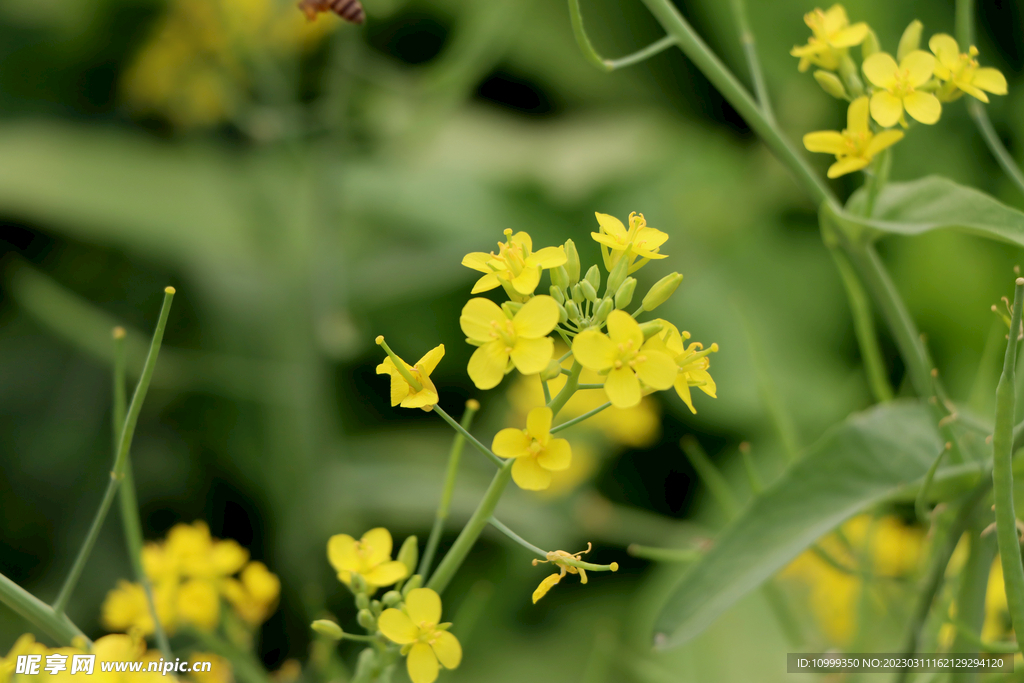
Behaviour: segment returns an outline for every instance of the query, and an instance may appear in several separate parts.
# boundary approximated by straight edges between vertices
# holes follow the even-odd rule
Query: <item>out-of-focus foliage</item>
[[[647,635],[679,572],[627,558],[627,544],[689,545],[723,522],[676,444],[693,434],[744,492],[737,445],[748,440],[761,475],[769,483],[782,468],[787,438],[804,447],[869,400],[841,283],[818,235],[815,208],[705,80],[674,50],[616,74],[599,73],[579,54],[562,2],[366,0],[366,28],[336,23],[300,50],[276,50],[264,39],[226,48],[223,36],[194,63],[208,70],[188,87],[144,80],[151,99],[139,101],[140,63],[161,59],[157,41],[188,5],[170,0],[10,0],[0,5],[0,212],[5,227],[0,272],[0,484],[0,570],[46,600],[55,595],[104,487],[109,466],[109,328],[126,323],[137,370],[161,288],[172,281],[180,292],[132,454],[147,538],[160,538],[177,522],[207,519],[215,537],[236,539],[282,579],[281,607],[264,627],[260,652],[269,668],[310,656],[308,622],[332,610],[346,629],[355,621],[323,550],[329,536],[383,526],[425,537],[440,492],[450,431],[418,411],[392,411],[373,338],[383,333],[407,359],[443,342],[449,353],[432,375],[443,407],[454,414],[476,391],[464,374],[469,355],[457,318],[476,277],[458,262],[468,252],[492,249],[504,229],[528,229],[538,243],[555,244],[572,235],[589,263],[598,260],[593,211],[623,216],[637,210],[669,236],[674,265],[686,278],[661,315],[722,346],[714,361],[718,400],[701,403],[696,417],[673,397],[645,408],[663,414],[661,434],[646,442],[590,437],[591,468],[554,495],[511,490],[498,510],[502,520],[542,547],[575,548],[595,542],[594,562],[618,561],[623,569],[583,589],[569,580],[534,606],[529,597],[543,575],[524,551],[487,534],[444,597],[466,658],[446,681],[520,681],[544,671],[580,671],[596,678],[619,652],[606,680],[784,680],[777,662],[789,646],[760,593],[734,604],[702,635],[681,649],[651,655]],[[1003,333],[989,309],[1019,251],[954,232],[884,240],[882,250],[955,398],[989,414]],[[842,128],[842,114],[787,53],[807,38],[801,18],[813,2],[747,3],[779,119],[795,140],[809,130]],[[894,153],[894,181],[934,174],[991,191],[1009,205],[1021,207],[958,103],[945,108],[942,128],[918,128]],[[99,635],[102,597],[129,571],[118,526],[108,522],[69,613],[91,635]],[[586,2],[587,26],[604,54],[624,54],[660,36],[640,3]],[[914,16],[931,32],[952,32],[952,8],[940,3],[861,1],[847,6],[891,45]],[[1020,9],[1012,3],[979,2],[979,44],[988,63],[1011,75],[1020,71]],[[703,1],[678,4],[736,72],[746,74],[727,4]],[[488,465],[467,452],[442,552],[487,487]],[[1011,78],[1008,96],[989,105],[999,133],[1013,142],[1023,137],[1020,80]],[[488,395],[474,430],[487,438],[506,424],[517,386],[507,404]],[[12,613],[0,609],[0,650],[27,629]],[[189,87],[214,92],[206,107],[172,105]],[[809,610],[797,617],[808,643],[828,644]],[[670,270],[653,261],[639,273],[641,292]],[[791,430],[780,434],[766,398],[783,405]],[[904,371],[886,338],[890,374],[898,386]],[[880,643],[892,643],[899,621],[873,633]],[[289,3],[267,4],[267,17],[288,16]],[[260,23],[260,31],[284,31],[287,18]]]

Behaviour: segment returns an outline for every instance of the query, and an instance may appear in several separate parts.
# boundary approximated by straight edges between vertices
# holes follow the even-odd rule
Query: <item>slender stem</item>
[[[0,601],[63,646],[71,646],[79,639],[91,648],[91,642],[82,632],[66,615],[57,613],[49,606],[0,573]]]
[[[449,456],[445,482],[441,498],[436,512],[434,524],[429,537],[417,571],[422,576],[427,575],[431,566],[449,510],[453,494],[465,438],[463,432],[458,432],[454,437]],[[467,402],[460,426],[467,433],[471,427],[474,415],[479,409],[480,405],[478,401],[471,399]]]
[[[538,555],[543,558],[547,558],[547,552],[528,542],[494,517],[494,516],[490,516],[489,523],[509,538],[528,550]]]
[[[1012,450],[1012,436],[1015,406],[1015,368],[1018,343],[1017,332],[1020,328],[1022,306],[1024,302],[1024,278],[1016,278],[1012,318],[1002,372],[996,391],[995,427],[993,437],[993,478],[995,509],[996,531],[1006,591],[1008,607],[1019,647],[1024,651],[1024,566],[1021,559],[1020,544],[1017,532],[1013,493]]]
[[[464,428],[442,409],[436,404],[432,409],[439,415],[451,426],[477,448],[483,454],[489,458],[493,463],[499,467],[503,467],[506,462],[497,457],[493,452],[474,437]]]
[[[632,556],[659,562],[682,563],[690,563],[699,559],[704,555],[701,551],[694,549],[662,548],[647,546],[636,544],[630,544],[627,549],[628,554]]]
[[[540,378],[545,404],[550,403],[551,399],[550,390],[547,381],[542,377],[538,375]]]
[[[441,594],[463,562],[482,531],[486,526],[511,478],[511,470],[514,460],[508,460],[497,472],[479,505],[425,586]]]
[[[642,0],[669,35],[675,37],[681,50],[692,61],[755,132],[761,137],[771,150],[795,175],[817,204],[826,201],[838,208],[839,203],[832,191],[766,115],[735,77],[693,30],[670,0]]]
[[[915,500],[915,511],[920,522],[924,523],[928,523],[928,513],[927,506],[929,489],[941,462],[948,449],[947,450],[944,446],[927,471],[919,491]]]
[[[740,41],[744,51],[750,73],[756,99],[764,116],[770,123],[774,123],[774,118],[767,88],[758,56],[756,46],[756,40],[749,22],[745,0],[731,0],[733,14],[738,28]]]
[[[603,59],[602,61],[608,71],[624,68],[641,62],[658,54],[676,44],[676,39],[671,36],[666,36],[629,55],[616,59]]]
[[[579,362],[574,359],[570,372],[565,384],[562,389],[547,405],[552,411],[553,418],[558,413],[577,390],[579,377],[582,371],[582,367]]]
[[[114,496],[122,479],[136,425],[155,367],[175,290],[169,286],[165,291],[164,299],[145,365],[126,417],[121,429],[121,435],[109,484],[79,553],[53,605],[55,613],[63,613],[94,546]]]
[[[584,384],[579,384],[577,388],[580,390],[584,390],[603,389],[605,385],[602,383],[582,383]]]
[[[990,151],[996,159],[1002,169],[1014,183],[1020,191],[1024,193],[1024,174],[999,137],[992,124],[985,107],[981,102],[972,99],[967,105],[968,112],[977,127]]]
[[[989,642],[983,640],[968,627],[959,619],[959,618],[950,620],[956,629],[958,637],[962,637],[970,645],[979,648],[981,652],[1001,654],[1014,654],[1019,651],[1018,647],[1015,643]]]
[[[764,487],[752,456],[750,447],[748,442],[742,442],[739,447],[739,451],[742,459],[752,493],[756,496],[760,494]]]
[[[579,47],[588,61],[598,68],[604,71],[611,71],[608,65],[601,57],[593,46],[584,28],[583,23],[582,16],[579,4],[579,0],[568,0],[570,15],[574,36]]]
[[[958,591],[956,597],[956,620],[968,633],[958,633],[952,645],[951,652],[969,652],[975,644],[984,622],[986,608],[985,604],[991,567],[996,553],[996,539],[991,535],[981,535],[988,520],[986,515],[976,514],[972,522],[970,531],[966,537],[969,545],[968,558],[960,574]],[[950,678],[950,683],[975,683],[979,677],[976,672],[953,672]]]
[[[974,31],[974,0],[956,0],[955,7],[955,28],[959,45],[965,52],[975,42]]]
[[[556,433],[581,422],[601,412],[611,406],[611,402],[606,402],[606,403],[583,414],[577,417],[560,424],[554,427],[550,430],[550,433]]]
[[[410,372],[407,364],[398,356],[390,348],[385,341],[383,336],[376,337],[376,343],[382,347],[392,361],[395,367],[410,386],[417,392],[422,391],[422,385]]]
[[[739,511],[739,505],[734,496],[727,481],[710,460],[698,441],[690,435],[681,439],[681,446],[686,456],[715,499],[718,504],[730,519],[736,516]]]

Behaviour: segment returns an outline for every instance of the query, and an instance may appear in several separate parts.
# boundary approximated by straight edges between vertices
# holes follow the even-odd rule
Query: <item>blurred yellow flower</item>
[[[551,296],[541,295],[528,300],[510,319],[498,305],[488,299],[480,298],[470,299],[462,310],[460,324],[468,343],[478,346],[468,363],[468,374],[478,388],[486,390],[497,386],[513,365],[523,374],[537,374],[546,367],[552,356],[554,343],[548,336],[559,321],[558,305]]]
[[[865,168],[877,154],[899,141],[904,135],[902,131],[894,130],[885,130],[876,134],[871,131],[868,118],[869,100],[866,96],[855,99],[849,106],[847,128],[841,132],[831,131],[817,131],[806,134],[802,140],[808,151],[835,155],[837,160],[827,171],[828,178],[835,178]]]
[[[1008,94],[1006,77],[997,69],[989,67],[980,67],[976,58],[978,51],[975,46],[970,46],[968,53],[961,53],[957,41],[947,34],[935,34],[929,41],[929,47],[936,57],[935,76],[946,83],[939,90],[936,94],[941,101],[951,101],[957,99],[966,93],[983,102],[989,102],[986,92],[999,95]]]
[[[407,670],[412,683],[433,683],[438,676],[439,664],[451,670],[459,666],[462,656],[461,646],[456,637],[447,631],[451,624],[441,624],[442,604],[439,595],[429,588],[419,588],[409,591],[402,609],[388,608],[378,618],[378,627],[381,633],[390,640],[403,646],[401,652],[407,659]]]
[[[136,629],[144,635],[154,634],[155,628],[144,589],[141,584],[119,580],[116,588],[109,591],[101,606],[101,622],[108,631],[125,632],[131,629]],[[160,622],[168,632],[174,633],[178,622],[176,606],[177,600],[177,585],[169,582],[162,582],[153,586],[154,601]]]
[[[406,408],[420,408],[428,411],[438,402],[438,394],[430,376],[446,352],[442,343],[429,351],[412,366],[399,358],[405,369],[420,385],[421,389],[417,391],[399,370],[390,356],[386,357],[376,369],[376,374],[388,374],[391,380],[390,389],[392,407],[399,405]],[[382,341],[383,337],[378,337],[378,344]]]
[[[551,472],[568,469],[572,458],[571,446],[566,439],[551,437],[550,430],[552,426],[553,414],[551,409],[546,407],[532,409],[527,417],[527,429],[505,428],[498,432],[493,439],[492,449],[496,455],[505,458],[515,458],[512,468],[512,477],[518,486],[527,490],[544,490],[551,484]]]
[[[522,297],[532,295],[539,283],[542,270],[558,267],[566,263],[567,257],[563,246],[546,247],[534,252],[530,235],[525,232],[512,233],[512,229],[505,229],[506,243],[499,243],[499,254],[478,252],[467,254],[461,264],[485,274],[476,282],[471,292],[475,294],[491,290],[502,284],[510,295],[517,294]]]
[[[862,67],[864,74],[877,89],[871,94],[870,105],[871,117],[882,127],[889,128],[898,122],[903,128],[907,127],[904,111],[923,124],[935,124],[941,116],[941,103],[934,94],[919,89],[933,77],[936,61],[934,56],[922,50],[914,50],[904,57],[899,64],[889,53],[879,52],[871,55],[864,60]]]
[[[272,614],[277,604],[281,588],[280,579],[261,562],[253,560],[242,571],[238,579],[227,579],[223,586],[223,592],[226,598],[245,621],[253,625],[261,624]]]
[[[190,666],[189,677],[199,683],[233,683],[234,679],[231,661],[211,652],[192,652],[189,658]],[[195,670],[194,665],[201,662],[210,662],[210,671]]]
[[[5,657],[0,658],[0,683],[10,683],[14,675],[17,662],[18,655],[42,655],[46,654],[47,650],[46,646],[37,642],[32,633],[25,633],[16,640]]]
[[[826,11],[817,8],[804,16],[805,23],[812,31],[813,35],[809,39],[807,45],[794,47],[789,54],[801,58],[798,67],[800,72],[806,71],[811,64],[830,71],[838,69],[840,61],[846,53],[847,48],[858,45],[864,41],[870,30],[864,21],[850,26],[846,12],[842,5],[836,4]]]
[[[601,245],[601,252],[606,269],[610,272],[627,251],[630,250],[628,273],[633,273],[652,259],[666,259],[666,255],[658,253],[661,245],[668,239],[668,235],[661,231],[647,226],[643,214],[631,213],[629,217],[629,229],[627,230],[620,220],[610,215],[595,212],[599,225],[599,232],[591,234],[592,238]]]
[[[358,574],[366,583],[370,594],[378,588],[393,584],[409,576],[409,569],[401,562],[391,559],[393,543],[391,533],[385,528],[379,527],[367,531],[359,541],[346,534],[333,535],[328,541],[327,554],[330,563],[338,573],[338,579],[350,587],[353,574]]]

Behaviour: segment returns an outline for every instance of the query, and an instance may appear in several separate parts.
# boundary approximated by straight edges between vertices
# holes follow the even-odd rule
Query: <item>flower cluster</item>
[[[205,523],[198,521],[191,525],[178,524],[169,531],[165,541],[148,543],[142,551],[143,568],[152,587],[153,598],[160,623],[171,634],[183,625],[205,630],[215,629],[221,621],[222,598],[247,627],[254,628],[262,623],[275,611],[280,593],[280,581],[262,562],[249,560],[249,552],[234,541],[212,538]],[[102,606],[101,621],[111,631],[136,631],[147,636],[156,630],[143,585],[122,580],[107,596]]]
[[[928,51],[920,49],[923,24],[915,19],[904,31],[895,56],[880,49],[877,37],[865,21],[850,25],[845,9],[838,4],[825,11],[818,8],[803,17],[812,34],[806,45],[794,47],[790,53],[800,59],[798,70],[805,71],[812,65],[818,67],[813,76],[828,94],[849,102],[846,128],[842,131],[816,131],[804,136],[804,145],[810,151],[836,155],[836,162],[828,169],[828,177],[833,178],[866,168],[878,154],[904,138],[903,130],[891,130],[897,124],[904,129],[908,128],[907,116],[921,124],[934,125],[941,116],[942,106],[967,94],[988,103],[987,93],[1002,95],[1007,94],[1007,81],[996,68],[978,66],[976,47],[972,46],[964,53],[954,38],[946,34],[934,34],[928,42]],[[859,45],[862,61],[859,70],[849,49]]]

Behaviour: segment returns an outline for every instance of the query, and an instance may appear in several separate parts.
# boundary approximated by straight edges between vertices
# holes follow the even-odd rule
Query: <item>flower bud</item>
[[[600,323],[605,321],[612,310],[614,310],[614,303],[611,297],[604,297],[597,307],[594,316],[597,322]]]
[[[311,628],[318,633],[334,640],[342,640],[344,633],[342,629],[337,623],[330,620],[324,619],[312,621]]]
[[[902,35],[898,45],[896,57],[897,61],[901,61],[909,54],[914,51],[919,49],[923,26],[921,21],[914,19],[908,26]]]
[[[367,584],[360,574],[353,572],[350,579],[350,588],[358,595],[367,593]]]
[[[370,610],[375,619],[379,617],[383,610],[383,606],[380,600],[371,600],[370,606]]]
[[[581,287],[580,283],[572,285],[572,298],[574,302],[578,304],[582,304],[586,299]]]
[[[376,620],[375,618],[369,609],[360,609],[357,615],[357,623],[363,628],[368,631],[376,631]]]
[[[355,602],[356,606],[360,609],[367,609],[369,606],[369,598],[366,593],[360,593],[356,595]]]
[[[410,577],[402,589],[402,595],[407,596],[410,591],[415,589],[421,587],[423,583],[423,579],[421,575],[417,574]]]
[[[632,247],[630,244],[626,251],[609,273],[605,293],[606,296],[614,296],[615,293],[625,280],[628,274],[629,262],[631,261],[630,254]]]
[[[413,535],[406,538],[400,549],[396,559],[404,564],[408,569],[410,574],[415,573],[418,560],[418,552],[417,537]]]
[[[564,304],[565,298],[564,294],[561,288],[553,285],[549,289],[549,293],[552,298],[559,304]]]
[[[559,316],[559,324],[563,324],[567,322],[568,318],[568,314],[566,309],[564,305],[558,304]]]
[[[624,309],[631,303],[637,282],[636,278],[627,277],[615,292],[614,301],[616,309]]]
[[[564,245],[567,258],[565,268],[568,278],[568,285],[574,285],[579,281],[580,273],[580,263],[579,256],[573,241],[569,238]]]
[[[563,290],[568,288],[570,284],[568,274],[565,266],[559,266],[549,270],[550,278],[553,286]]]
[[[400,592],[396,590],[392,590],[385,593],[382,598],[382,603],[387,607],[393,607],[402,601],[402,596]]]
[[[664,326],[660,320],[654,320],[639,324],[644,337],[645,341],[660,332]]]
[[[585,278],[593,287],[595,291],[600,289],[601,281],[601,275],[599,267],[595,264],[590,267],[587,272]]]
[[[598,298],[596,289],[588,279],[584,279],[578,285],[586,299],[591,302],[596,302]]]
[[[816,70],[813,75],[815,79],[825,92],[837,99],[848,100],[849,97],[843,84],[840,78],[830,71]]]
[[[581,318],[579,307],[575,302],[571,300],[566,302],[565,308],[567,312],[568,319],[574,322],[578,322]]]
[[[507,301],[501,304],[501,308],[509,319],[512,319],[515,315],[523,307],[523,303],[511,301]]]
[[[542,380],[546,381],[550,381],[558,377],[561,373],[562,368],[556,359],[551,359],[545,369],[541,371],[540,375]]]
[[[653,285],[642,301],[643,310],[648,311],[652,311],[663,303],[665,303],[678,287],[684,277],[678,273],[671,273],[663,278]]]
[[[866,59],[880,50],[880,45],[877,36],[870,27],[864,40],[861,44],[861,49],[862,59]]]

